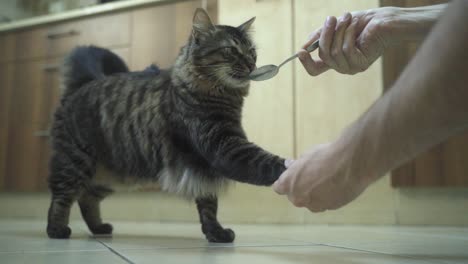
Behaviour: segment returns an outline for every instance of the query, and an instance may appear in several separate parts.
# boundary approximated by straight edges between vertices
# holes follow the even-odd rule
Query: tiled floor
[[[90,237],[85,225],[80,222],[72,223],[73,234],[70,240],[53,240],[47,238],[44,231],[45,223],[20,220],[0,220],[0,263],[16,264],[21,263],[78,263],[82,264],[103,263],[188,263],[199,264],[221,263],[226,264],[235,263],[254,264],[297,263],[327,263],[332,264],[379,263],[468,263],[468,228],[406,227],[336,226],[232,225],[237,236],[234,244],[209,244],[202,237],[199,225],[190,224],[130,223],[114,222],[114,237]]]

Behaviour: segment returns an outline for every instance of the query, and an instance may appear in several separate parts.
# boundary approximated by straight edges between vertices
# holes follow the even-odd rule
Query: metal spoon
[[[298,57],[298,54],[296,54],[287,59],[279,65],[278,66],[274,65],[266,65],[258,68],[251,72],[249,76],[249,79],[255,81],[262,81],[267,80],[277,75],[277,74],[282,66],[288,62]],[[307,50],[305,51],[311,52],[315,50],[319,47],[319,40],[317,40],[305,49]]]

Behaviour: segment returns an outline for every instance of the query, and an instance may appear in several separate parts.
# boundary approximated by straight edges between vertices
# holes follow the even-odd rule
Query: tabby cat
[[[48,218],[47,232],[50,238],[68,238],[72,232],[68,226],[70,209],[74,201],[78,201],[82,215],[92,234],[112,234],[112,225],[101,221],[99,204],[102,199],[112,192],[115,183],[131,185],[159,184],[163,190],[179,194],[196,202],[203,231],[209,242],[232,242],[235,236],[232,230],[223,228],[217,220],[217,196],[232,180],[257,185],[270,186],[285,169],[283,159],[268,152],[248,141],[241,125],[241,112],[244,98],[249,92],[249,75],[255,67],[256,55],[254,46],[247,32],[254,18],[237,27],[213,25],[207,13],[202,9],[197,9],[194,16],[192,33],[187,45],[183,47],[172,68],[163,71],[155,67],[143,72],[129,72],[126,65],[119,57],[107,50],[93,46],[76,48],[66,59],[64,65],[64,81],[65,89],[56,113],[51,133],[53,151],[50,164],[49,186],[52,195]],[[95,173],[98,164],[109,169],[114,173],[106,179]]]

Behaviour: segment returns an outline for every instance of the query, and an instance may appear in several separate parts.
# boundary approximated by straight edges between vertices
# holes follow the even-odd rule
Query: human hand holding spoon
[[[249,79],[255,81],[262,81],[267,80],[277,75],[277,74],[282,66],[288,62],[298,57],[298,54],[295,54],[277,66],[272,64],[263,66],[260,67],[251,72],[249,76]],[[319,40],[317,40],[310,45],[305,50],[309,52],[309,53],[315,50],[319,47]]]

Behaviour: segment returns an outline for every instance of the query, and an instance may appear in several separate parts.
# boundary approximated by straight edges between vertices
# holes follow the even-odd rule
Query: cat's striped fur
[[[51,160],[49,184],[53,199],[49,210],[47,232],[51,238],[68,238],[71,232],[68,226],[69,211],[73,202],[77,200],[84,219],[92,232],[96,234],[107,234],[112,232],[112,225],[102,223],[99,211],[99,201],[112,191],[113,182],[128,185],[141,185],[158,183],[163,189],[196,200],[203,231],[209,241],[230,242],[235,238],[232,230],[222,228],[216,218],[217,204],[217,193],[232,180],[258,185],[271,185],[285,169],[283,159],[267,152],[247,140],[241,125],[241,113],[244,97],[248,94],[249,84],[247,76],[255,67],[255,49],[246,31],[253,21],[249,21],[236,28],[227,26],[214,26],[205,12],[200,9],[195,12],[193,31],[188,43],[181,51],[173,67],[167,70],[129,73],[123,62],[110,51],[95,47],[81,47],[74,50],[66,60],[64,78],[66,89],[56,113],[52,133],[54,151]],[[113,171],[113,179],[95,176],[98,163]]]

